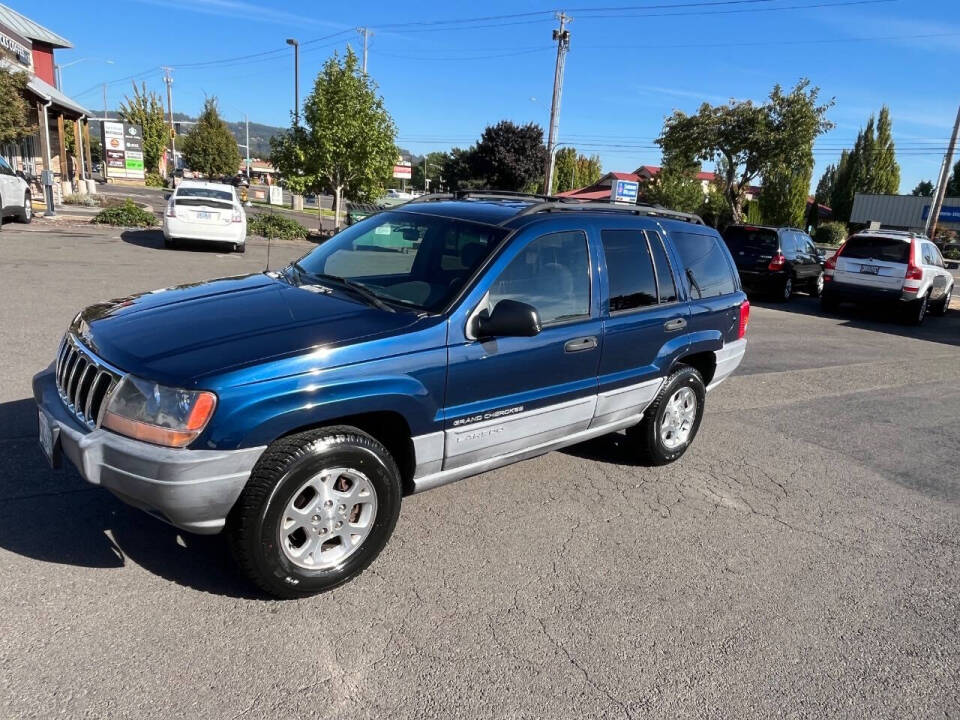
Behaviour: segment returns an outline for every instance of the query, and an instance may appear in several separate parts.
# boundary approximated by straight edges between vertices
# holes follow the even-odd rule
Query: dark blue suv
[[[383,548],[395,526],[403,494],[421,491],[620,429],[642,459],[655,466],[678,459],[697,435],[707,391],[731,374],[742,360],[749,308],[732,259],[718,233],[687,216],[657,208],[566,203],[526,196],[473,193],[420,199],[359,221],[283,270],[159,290],[94,305],[76,315],[53,364],[34,378],[41,444],[54,466],[64,454],[87,480],[182,529],[200,533],[227,531],[239,567],[263,589],[279,597],[298,597],[332,588],[362,571]]]

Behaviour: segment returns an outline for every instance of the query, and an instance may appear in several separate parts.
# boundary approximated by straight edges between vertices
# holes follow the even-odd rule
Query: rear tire
[[[674,462],[682,456],[695,438],[702,420],[706,391],[703,379],[697,370],[688,366],[680,366],[669,376],[655,399],[647,409],[641,422],[627,430],[627,437],[634,443],[638,459],[646,465],[659,466]]]
[[[908,304],[905,311],[905,318],[907,323],[917,326],[922,325],[929,309],[929,292],[923,296],[923,297]]]
[[[227,519],[228,540],[240,570],[261,589],[278,598],[299,598],[333,589],[358,575],[377,557],[393,532],[401,506],[401,482],[398,468],[387,450],[375,438],[351,426],[333,426],[285,437],[269,446],[257,463],[248,482]]]
[[[809,292],[812,297],[818,298],[822,296],[824,285],[824,276],[821,271],[811,284]]]
[[[246,249],[246,247],[245,243],[241,243],[239,244],[235,244],[234,247],[234,252],[238,253],[239,254],[244,254]]]
[[[785,279],[775,299],[779,302],[787,302],[791,299],[793,292],[793,279],[788,275]]]
[[[168,249],[173,249],[175,246],[175,240],[172,238],[166,238],[165,236],[164,241],[164,247]]]

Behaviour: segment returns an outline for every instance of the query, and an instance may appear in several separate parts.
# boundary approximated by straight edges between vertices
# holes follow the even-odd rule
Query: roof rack
[[[429,193],[412,199],[404,204],[414,204],[424,202],[430,202],[446,200],[455,200],[466,199],[471,197],[491,199],[510,200],[530,200],[543,202],[555,199],[551,196],[546,195],[513,191],[489,190],[483,189],[479,190],[460,190],[447,193]]]
[[[569,211],[607,212],[628,214],[640,216],[658,217],[689,222],[693,224],[706,225],[701,217],[695,214],[671,210],[662,206],[648,205],[618,205],[610,203],[574,201],[567,201],[560,199],[553,199],[526,207],[503,223],[504,224],[517,217],[545,212]]]

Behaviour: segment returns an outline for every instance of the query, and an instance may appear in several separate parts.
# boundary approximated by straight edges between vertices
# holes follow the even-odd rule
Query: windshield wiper
[[[351,279],[339,276],[327,274],[311,274],[315,279],[332,281],[352,290],[358,295],[365,299],[368,303],[382,310],[394,313],[397,310],[386,303],[375,293],[362,284]]]

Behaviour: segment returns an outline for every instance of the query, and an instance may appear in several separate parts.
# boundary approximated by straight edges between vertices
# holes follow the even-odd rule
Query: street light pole
[[[299,126],[299,44],[297,40],[293,38],[287,38],[286,43],[294,47],[294,122],[295,126]]]

